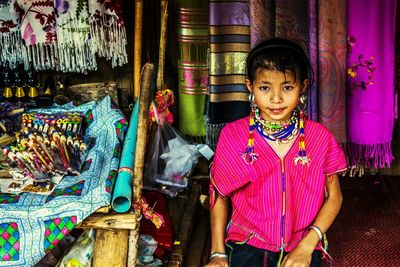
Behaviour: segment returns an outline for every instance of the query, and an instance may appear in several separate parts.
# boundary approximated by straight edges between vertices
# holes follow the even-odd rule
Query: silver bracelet
[[[309,227],[309,229],[313,229],[317,234],[319,238],[320,242],[323,238],[323,234],[321,230],[318,226],[314,225],[313,225]]]
[[[209,258],[209,260],[213,260],[212,259],[217,257],[219,258],[223,258],[228,259],[228,255],[226,253],[214,252],[213,254],[212,252]]]

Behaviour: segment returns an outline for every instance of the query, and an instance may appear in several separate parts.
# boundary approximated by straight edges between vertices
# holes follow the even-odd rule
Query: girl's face
[[[252,85],[247,78],[246,80],[246,85],[249,91],[254,94],[255,102],[259,108],[260,114],[265,120],[273,122],[281,122],[287,120],[291,117],[293,111],[299,103],[300,95],[308,85],[308,79],[302,82],[298,79],[295,80],[293,74],[289,72],[284,73],[279,71],[273,71],[261,70],[256,73],[254,81]]]

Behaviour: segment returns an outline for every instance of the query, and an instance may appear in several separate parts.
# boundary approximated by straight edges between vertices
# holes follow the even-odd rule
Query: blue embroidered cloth
[[[79,112],[86,115],[87,128],[85,133],[86,137],[96,139],[89,147],[88,154],[85,160],[81,174],[77,176],[66,176],[57,186],[51,195],[47,196],[29,193],[25,193],[18,195],[0,194],[0,266],[33,266],[80,222],[99,208],[110,204],[111,195],[118,168],[123,136],[128,124],[126,119],[110,98],[107,97],[98,102],[92,102],[79,106],[75,106],[71,103],[61,106],[56,106],[49,109],[37,109],[32,111],[40,113]]]

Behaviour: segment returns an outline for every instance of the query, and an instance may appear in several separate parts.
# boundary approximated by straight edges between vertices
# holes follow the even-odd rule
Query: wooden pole
[[[113,267],[126,267],[128,247],[128,230],[115,230],[117,231],[110,230],[96,229],[96,240],[94,249],[93,260],[93,267],[102,267],[106,266]]]
[[[140,200],[143,186],[143,174],[146,148],[148,111],[151,99],[151,83],[154,71],[154,65],[150,63],[146,63],[142,68],[141,79],[141,88],[139,100],[139,113],[138,124],[137,137],[134,167],[133,196],[133,203]],[[128,266],[136,266],[136,261],[138,253],[137,247],[138,243],[140,221],[137,221],[135,229],[130,231],[129,235]],[[139,210],[134,210],[135,214],[139,219],[141,215]]]
[[[166,42],[167,32],[168,10],[168,0],[161,0],[161,31],[160,35],[159,56],[158,69],[157,76],[157,80],[156,84],[157,90],[161,90],[164,89],[164,74],[165,56]]]
[[[140,91],[140,77],[142,49],[142,39],[143,17],[143,1],[141,0],[135,0],[135,5],[134,38],[134,100],[136,100],[139,95]]]

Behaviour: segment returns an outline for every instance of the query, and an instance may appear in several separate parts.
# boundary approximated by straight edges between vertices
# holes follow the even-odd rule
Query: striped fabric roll
[[[225,123],[231,122],[248,115],[250,111],[248,100],[248,93],[244,81],[246,73],[246,60],[250,47],[250,34],[249,1],[232,1],[210,0],[210,23],[209,23],[210,45],[209,89],[208,93],[209,99],[207,113],[208,124],[207,133],[207,143],[213,147],[215,147],[220,132]]]
[[[187,0],[179,0],[178,5],[178,42],[179,48],[178,69],[179,103],[179,129],[182,134],[193,137],[204,137],[206,133],[205,129],[204,116],[205,99],[207,93],[208,65],[207,61],[208,39],[208,19],[209,15],[208,6],[208,1],[204,0],[199,1]]]

